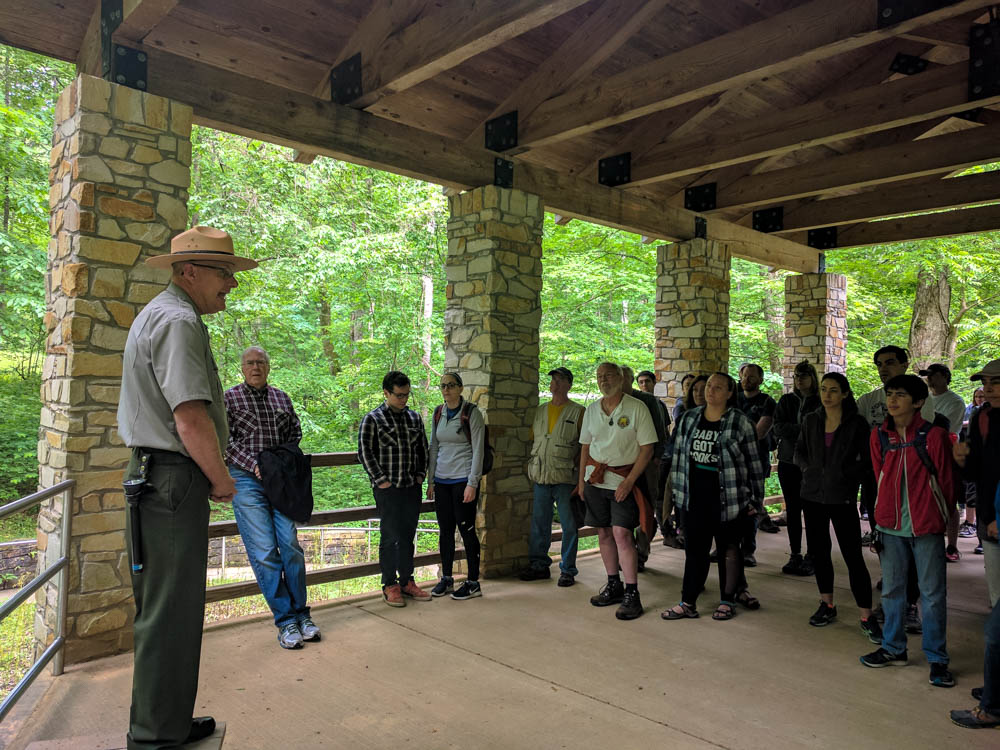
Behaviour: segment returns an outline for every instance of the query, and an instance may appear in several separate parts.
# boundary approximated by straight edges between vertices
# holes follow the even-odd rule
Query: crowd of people
[[[820,628],[836,621],[831,526],[848,571],[862,634],[879,648],[859,658],[872,668],[907,664],[907,633],[921,633],[932,686],[954,687],[946,641],[946,565],[959,560],[958,536],[975,536],[984,561],[991,612],[985,626],[984,686],[973,690],[976,706],[950,714],[954,723],[971,728],[1000,727],[1000,549],[997,532],[1000,467],[1000,359],[989,362],[971,377],[980,384],[968,406],[950,387],[951,371],[942,363],[910,375],[907,350],[886,345],[872,358],[883,386],[856,398],[847,377],[800,362],[794,369],[792,390],[777,402],[761,390],[765,371],[753,362],[741,366],[738,381],[725,372],[687,375],[672,413],[653,394],[657,375],[629,368],[603,361],[594,373],[602,397],[585,407],[568,398],[575,376],[564,366],[549,371],[551,398],[533,414],[527,475],[534,486],[528,564],[519,576],[526,581],[550,579],[553,510],[562,526],[558,587],[574,586],[580,526],[595,526],[607,580],[589,600],[596,607],[614,606],[617,619],[634,620],[644,613],[638,583],[657,532],[665,546],[684,549],[684,568],[678,603],[660,613],[663,620],[695,619],[713,561],[717,562],[720,599],[710,617],[721,622],[762,605],[750,592],[745,569],[755,567],[756,533],[779,531],[764,508],[764,487],[775,448],[789,543],[788,575],[815,576],[820,602],[807,623]],[[207,552],[208,499],[232,503],[249,561],[273,616],[281,648],[294,649],[322,638],[307,604],[304,556],[295,530],[312,512],[310,460],[299,450],[302,428],[288,395],[267,383],[271,359],[261,347],[249,347],[240,358],[244,381],[223,393],[203,316],[223,310],[238,273],[258,264],[236,255],[228,233],[197,226],[173,239],[170,253],[146,262],[172,271],[171,284],[136,316],[126,343],[118,419],[120,435],[133,454],[125,472],[126,494],[141,499],[126,517],[136,609],[133,689],[128,748],[154,748],[194,742],[214,732],[214,718],[192,716],[198,678]],[[382,381],[383,403],[362,418],[358,437],[358,457],[369,477],[380,522],[379,560],[384,602],[396,608],[450,594],[455,601],[481,597],[480,545],[475,526],[482,479],[493,463],[486,421],[477,406],[465,399],[462,375],[448,371],[440,377],[442,403],[433,410],[429,437],[420,414],[408,407],[411,385],[406,373],[391,371]],[[414,580],[414,542],[425,480],[440,528],[441,577],[428,592]],[[879,553],[881,597],[877,608],[863,551],[866,544]],[[455,588],[455,531],[462,537],[468,574]]]

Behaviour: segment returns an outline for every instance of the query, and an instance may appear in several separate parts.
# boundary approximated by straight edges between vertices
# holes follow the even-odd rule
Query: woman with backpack
[[[814,570],[811,555],[801,555],[802,527],[802,505],[801,496],[802,474],[794,459],[795,448],[805,416],[822,408],[819,397],[819,380],[815,367],[807,361],[801,361],[795,366],[793,374],[793,391],[782,396],[778,402],[775,412],[773,430],[777,438],[778,477],[785,505],[790,554],[789,561],[781,569],[783,573],[802,576],[813,576]]]
[[[439,597],[451,592],[452,599],[463,600],[481,596],[480,573],[480,544],[476,531],[475,522],[485,455],[486,431],[483,415],[476,405],[464,400],[462,378],[456,373],[445,373],[439,381],[444,403],[435,409],[432,421],[429,453],[427,498],[434,501],[439,530],[439,549],[441,556],[442,578],[432,590],[432,596]],[[456,527],[461,535],[465,549],[468,571],[467,580],[454,591],[453,572]]]
[[[816,579],[821,599],[819,607],[809,620],[810,625],[820,628],[833,622],[837,614],[834,602],[834,572],[831,555],[831,522],[848,571],[851,590],[859,609],[861,630],[872,643],[881,644],[882,631],[872,612],[871,579],[863,557],[860,521],[856,505],[859,487],[864,482],[874,483],[869,441],[870,429],[865,419],[860,415],[847,378],[837,371],[824,374],[820,386],[821,409],[806,415],[794,451],[794,459],[802,472],[801,492],[808,547],[813,557]]]

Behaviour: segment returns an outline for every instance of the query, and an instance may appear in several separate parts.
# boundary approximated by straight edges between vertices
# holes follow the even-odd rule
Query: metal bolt
[[[885,8],[882,12],[882,17],[888,19],[893,14],[893,10],[890,8]]]
[[[988,46],[992,45],[993,41],[992,37],[986,37],[983,41],[983,46]]]
[[[147,61],[147,57],[145,53],[139,52],[137,56],[138,61],[141,62],[145,63]]]
[[[973,86],[973,93],[976,94],[980,94],[983,90],[983,89],[982,85],[977,85]]]
[[[116,77],[116,82],[120,84],[124,84],[126,80],[124,75],[122,74],[117,74]]]
[[[146,89],[146,82],[143,80],[138,80],[136,83],[137,88],[144,90]]]
[[[116,53],[120,56],[124,56],[127,54],[127,50],[124,47],[118,46],[116,48]]]

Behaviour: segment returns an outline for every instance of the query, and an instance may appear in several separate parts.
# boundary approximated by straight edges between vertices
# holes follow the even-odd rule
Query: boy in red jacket
[[[928,395],[927,384],[916,375],[893,376],[885,385],[888,415],[884,423],[872,432],[870,442],[873,465],[878,484],[874,518],[883,546],[881,561],[883,577],[882,604],[885,614],[882,648],[860,658],[863,665],[873,668],[907,664],[905,621],[907,573],[911,565],[916,567],[923,609],[923,649],[930,666],[930,684],[942,687],[954,687],[955,680],[948,668],[949,660],[946,648],[946,568],[944,537],[949,516],[955,506],[951,444],[947,431],[921,418],[920,410]]]

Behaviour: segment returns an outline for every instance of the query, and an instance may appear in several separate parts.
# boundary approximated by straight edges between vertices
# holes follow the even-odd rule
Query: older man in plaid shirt
[[[225,459],[237,487],[233,508],[250,563],[262,592],[273,614],[280,646],[287,649],[301,648],[304,641],[320,641],[320,631],[310,617],[306,591],[304,554],[298,542],[295,522],[270,504],[262,486],[258,457],[262,450],[289,443],[298,444],[302,436],[301,426],[287,393],[266,384],[270,368],[268,355],[261,347],[250,347],[243,353],[241,363],[245,382],[226,391],[224,397],[230,433]]]
[[[380,520],[379,560],[382,574],[383,597],[389,606],[402,607],[406,605],[404,597],[414,601],[431,601],[431,595],[416,585],[413,576],[414,541],[421,505],[421,488],[427,471],[428,443],[420,415],[407,407],[411,386],[408,376],[400,371],[391,371],[382,379],[384,403],[367,413],[360,424],[358,446],[359,459],[369,476]]]

